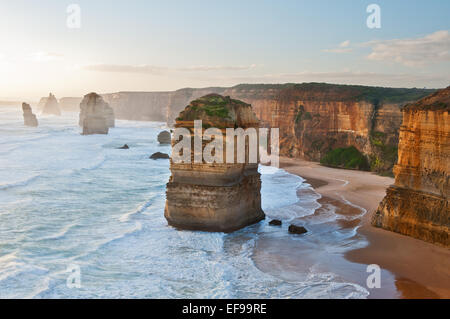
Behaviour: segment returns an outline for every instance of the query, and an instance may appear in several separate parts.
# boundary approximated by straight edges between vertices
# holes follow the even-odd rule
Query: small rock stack
[[[52,93],[50,93],[46,101],[41,114],[56,115],[60,116],[62,114],[61,113],[58,102],[55,97]]]
[[[35,115],[35,114],[32,113],[32,109],[30,105],[26,103],[22,103],[23,114],[24,120],[24,125],[32,127],[37,127],[38,125],[38,121]]]

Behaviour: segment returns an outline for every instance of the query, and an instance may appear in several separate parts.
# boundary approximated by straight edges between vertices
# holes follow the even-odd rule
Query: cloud
[[[184,71],[232,71],[247,70],[251,69],[256,68],[256,64],[251,64],[253,65],[243,66],[192,66],[188,67],[178,68],[175,70]]]
[[[337,53],[347,53],[352,51],[353,50],[350,46],[350,41],[348,40],[341,42],[337,48],[331,49],[327,49],[323,50],[324,52]]]
[[[165,73],[168,69],[164,67],[155,66],[151,65],[128,65],[106,64],[95,64],[91,65],[86,65],[81,67],[84,69],[90,71],[106,72],[127,73],[140,73],[158,75]]]
[[[373,51],[366,57],[370,60],[392,62],[399,63],[411,67],[420,66],[433,63],[450,61],[450,36],[449,31],[444,30],[442,31],[438,31],[420,38],[398,39],[366,42],[361,45],[363,46],[370,47]]]
[[[37,51],[39,52],[35,52],[28,55],[28,59],[37,62],[46,62],[62,60],[63,59],[63,55],[58,53],[42,51]]]
[[[198,66],[192,66],[176,68],[171,68],[163,66],[143,65],[128,65],[106,64],[95,64],[91,65],[86,65],[81,67],[84,69],[90,71],[106,72],[129,73],[140,73],[156,75],[161,75],[170,72],[197,72],[220,71],[236,71],[253,69],[257,66],[254,64],[246,66],[208,66],[204,65]]]

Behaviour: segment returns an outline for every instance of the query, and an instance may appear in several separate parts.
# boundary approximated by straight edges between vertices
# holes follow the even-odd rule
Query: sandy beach
[[[380,229],[375,228],[370,225],[370,218],[385,194],[386,188],[394,182],[393,178],[379,176],[369,172],[365,172],[324,167],[316,163],[296,159],[282,158],[280,166],[287,171],[305,178],[322,197],[322,203],[332,201],[334,206],[340,206],[342,210],[350,212],[355,207],[366,214],[358,221],[361,225],[358,229],[358,235],[364,236],[369,244],[365,247],[348,251],[344,257],[349,263],[341,262],[347,270],[343,269],[343,273],[351,272],[351,264],[367,265],[372,264],[378,264],[381,268],[394,276],[394,287],[385,287],[378,291],[371,291],[371,298],[450,298],[450,250],[412,238]],[[356,280],[361,282],[362,278]]]

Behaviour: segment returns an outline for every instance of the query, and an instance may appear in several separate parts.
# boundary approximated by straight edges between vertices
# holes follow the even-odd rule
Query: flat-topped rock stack
[[[450,189],[450,87],[433,94],[413,104],[407,105],[403,111],[403,121],[400,131],[400,138],[397,164],[394,168],[395,178],[395,184],[388,188],[386,196],[381,203],[373,217],[372,225],[430,242],[450,247],[450,209],[449,205]]]
[[[112,109],[109,104],[105,102],[101,96],[96,93],[92,92],[84,96],[80,106],[79,125],[83,128],[83,135],[98,134],[108,134],[109,128],[114,127],[114,113]]]
[[[174,161],[174,152],[172,152],[170,167],[172,173],[166,189],[167,198],[165,210],[165,216],[169,224],[178,228],[196,230],[230,232],[260,221],[266,217],[261,208],[261,197],[260,193],[261,181],[257,163],[249,163],[248,150],[248,142],[246,142],[246,158],[244,163],[225,163],[226,155],[226,128],[252,128],[258,129],[259,122],[250,105],[240,101],[214,94],[210,94],[191,102],[180,114],[176,121],[176,128],[187,128],[191,133],[191,163]],[[194,162],[194,120],[202,120],[203,127],[202,132],[211,127],[220,129],[223,135],[223,163],[208,163],[204,161],[198,163]],[[202,151],[210,141],[202,140]],[[172,139],[172,148],[177,142],[175,133]],[[234,155],[236,159],[236,149]]]
[[[26,103],[22,103],[23,114],[24,120],[24,125],[26,126],[37,127],[38,125],[38,121],[35,114],[32,113],[32,109],[30,105]]]
[[[61,113],[58,102],[55,96],[51,93],[50,93],[48,97],[45,101],[45,104],[42,110],[42,114],[55,115],[61,116]]]

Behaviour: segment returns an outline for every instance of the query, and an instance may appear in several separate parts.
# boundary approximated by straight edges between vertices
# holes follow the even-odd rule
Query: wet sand
[[[370,226],[370,218],[385,194],[386,188],[394,182],[394,178],[378,176],[372,173],[351,170],[335,169],[321,166],[317,163],[294,159],[282,158],[279,165],[287,171],[305,178],[312,187],[323,196],[320,201],[322,205],[329,203],[339,208],[339,214],[355,214],[362,211],[367,211],[362,218],[349,221],[338,221],[340,227],[346,227],[345,222],[349,223],[348,227],[352,227],[357,223],[361,224],[356,235],[368,241],[368,245],[345,253],[342,259],[333,256],[333,260],[323,261],[329,257],[323,256],[318,258],[317,262],[324,264],[334,272],[346,278],[352,277],[353,282],[364,285],[368,275],[365,271],[367,264],[378,264],[382,269],[382,289],[371,289],[369,298],[450,298],[450,250],[412,238]],[[293,254],[286,251],[287,259],[294,259]],[[262,242],[261,245],[263,249],[270,244]],[[301,256],[296,262],[301,263]],[[264,267],[264,263],[260,262],[260,266]],[[259,258],[255,258],[257,265]],[[314,254],[323,254],[321,251]],[[302,249],[300,244],[297,249]],[[291,266],[294,270],[296,265]]]

